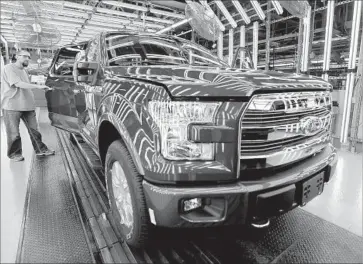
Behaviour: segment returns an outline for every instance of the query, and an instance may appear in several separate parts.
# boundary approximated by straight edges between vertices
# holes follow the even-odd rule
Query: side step
[[[78,135],[70,134],[70,138],[71,142],[75,143],[85,159],[86,159],[88,164],[95,170],[100,170],[102,169],[102,165],[101,161],[98,156],[92,149],[85,141],[82,137]]]
[[[79,139],[72,135],[60,130],[57,131],[60,143],[65,153],[65,164],[72,180],[72,185],[76,192],[82,208],[81,212],[83,220],[86,224],[89,235],[89,239],[93,241],[93,252],[98,262],[109,263],[140,263],[135,258],[129,247],[123,241],[119,239],[112,222],[109,219],[109,210],[105,193],[104,187],[100,181],[91,180],[98,176],[92,175],[94,173],[87,163],[91,160],[84,161],[86,157],[79,147],[86,143],[79,142],[75,147],[69,142],[77,143]]]

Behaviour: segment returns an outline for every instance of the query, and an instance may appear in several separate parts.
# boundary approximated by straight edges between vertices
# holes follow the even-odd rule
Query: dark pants
[[[5,129],[6,127],[8,149],[7,152],[8,157],[11,158],[15,156],[22,155],[22,146],[19,128],[20,120],[21,119],[27,127],[31,140],[34,149],[36,153],[39,153],[48,150],[47,146],[42,142],[42,136],[38,130],[38,126],[35,111],[23,111],[3,110]]]

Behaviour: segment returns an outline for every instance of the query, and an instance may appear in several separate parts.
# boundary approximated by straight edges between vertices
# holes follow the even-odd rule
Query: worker
[[[19,128],[20,119],[23,121],[28,130],[33,147],[37,156],[45,156],[54,155],[55,151],[48,148],[42,141],[42,136],[38,129],[38,127],[35,110],[35,102],[34,95],[31,89],[50,89],[48,86],[42,85],[31,84],[27,73],[24,68],[28,66],[31,58],[30,53],[24,50],[19,50],[16,55],[16,62],[5,65],[1,78],[1,106],[3,113],[5,127],[7,135],[7,145],[8,143],[7,156],[14,161],[20,161],[24,160],[22,153],[22,146]]]

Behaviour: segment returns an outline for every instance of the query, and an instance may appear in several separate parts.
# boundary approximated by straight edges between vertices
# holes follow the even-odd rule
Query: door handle
[[[95,88],[94,86],[93,93],[103,93],[103,89],[104,90],[102,86],[96,86]]]

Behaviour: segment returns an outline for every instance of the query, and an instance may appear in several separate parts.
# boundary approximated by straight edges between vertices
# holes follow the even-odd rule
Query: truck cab
[[[234,68],[219,59],[208,50],[192,42],[172,36],[118,31],[114,32],[103,32],[87,42],[60,48],[54,57],[46,84],[53,89],[46,93],[50,121],[53,126],[81,136],[99,157],[102,162],[111,212],[118,225],[118,229],[130,246],[140,247],[147,243],[151,225],[175,228],[182,228],[237,224],[267,225],[270,218],[285,213],[298,206],[303,206],[322,192],[334,173],[336,165],[336,153],[331,141],[332,86],[322,79],[309,76],[271,71],[254,70],[246,63],[238,62],[242,67]]]

